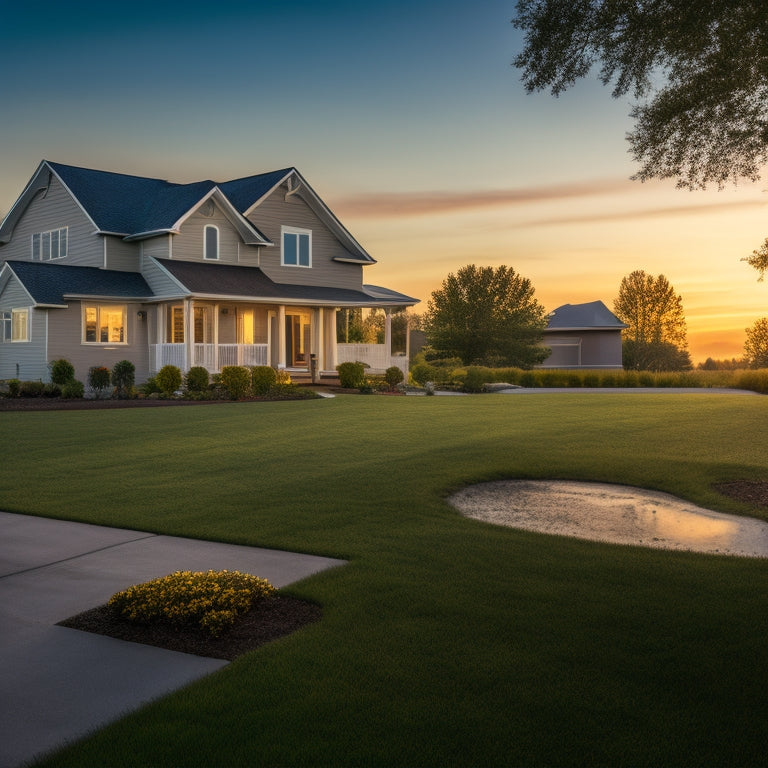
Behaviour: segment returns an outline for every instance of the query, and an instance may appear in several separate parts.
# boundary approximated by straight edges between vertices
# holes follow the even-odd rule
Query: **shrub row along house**
[[[294,167],[220,183],[209,181],[184,184],[69,166],[43,160],[0,227],[0,378],[48,379],[48,362],[63,357],[74,363],[77,378],[84,380],[91,365],[111,366],[125,358],[134,363],[139,383],[170,363],[184,371],[200,365],[215,373],[228,365],[266,365],[297,371],[333,372],[340,362],[359,360],[377,371],[396,365],[407,371],[407,357],[391,355],[391,312],[418,302],[394,290],[363,284],[363,268],[375,262],[332,213]],[[340,308],[377,307],[386,311],[385,344],[338,344],[335,314]]]

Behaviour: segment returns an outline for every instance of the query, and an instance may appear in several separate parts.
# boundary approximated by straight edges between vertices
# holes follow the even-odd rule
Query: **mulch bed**
[[[322,613],[321,606],[288,596],[276,595],[259,601],[249,612],[239,617],[231,628],[222,632],[219,637],[212,637],[208,632],[193,626],[178,626],[167,624],[140,624],[125,619],[107,606],[103,605],[62,621],[58,625],[120,639],[206,657],[231,660],[268,642],[288,635],[306,625],[320,620]]]
[[[763,507],[768,507],[768,481],[764,480],[743,480],[739,481],[722,482],[714,484],[713,488],[723,495],[745,503]]]

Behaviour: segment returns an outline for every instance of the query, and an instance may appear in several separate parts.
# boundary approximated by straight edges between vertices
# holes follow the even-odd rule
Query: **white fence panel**
[[[345,362],[359,362],[367,364],[372,371],[381,372],[392,366],[398,366],[407,376],[408,368],[408,360],[406,356],[402,355],[389,356],[385,344],[349,344],[339,343],[337,347],[337,360],[339,364]]]

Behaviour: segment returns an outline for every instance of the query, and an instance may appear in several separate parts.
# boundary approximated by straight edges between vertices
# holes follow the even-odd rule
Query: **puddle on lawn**
[[[617,485],[563,481],[498,481],[468,487],[451,496],[448,501],[466,516],[498,524],[546,533],[615,543],[753,557],[768,557],[768,523],[750,518],[724,514],[704,509],[667,494]]]

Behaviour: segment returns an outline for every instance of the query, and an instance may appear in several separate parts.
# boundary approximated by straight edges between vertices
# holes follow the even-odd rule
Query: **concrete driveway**
[[[160,697],[221,668],[229,662],[175,652],[56,626],[57,622],[106,602],[117,590],[180,570],[234,569],[267,578],[277,588],[344,562],[334,559],[278,551],[194,540],[0,512],[0,768],[14,768],[104,725],[155,698]]]

